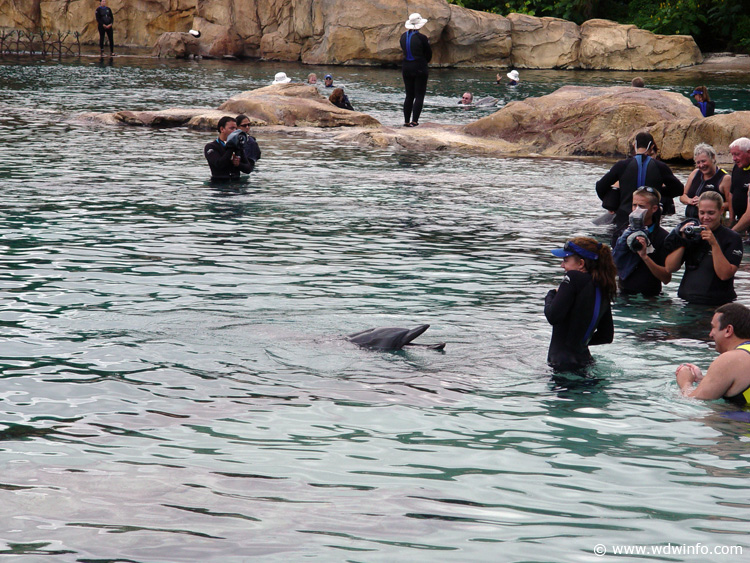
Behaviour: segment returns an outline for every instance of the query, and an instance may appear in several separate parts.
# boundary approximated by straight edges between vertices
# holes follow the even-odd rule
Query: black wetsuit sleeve
[[[741,237],[737,236],[738,237],[731,237],[726,245],[722,248],[722,252],[730,264],[739,267],[743,256],[744,244]]]
[[[96,21],[99,26],[103,26],[104,25],[103,20],[103,12],[101,9],[101,7],[97,7],[95,11]]]
[[[628,160],[621,160],[616,163],[600,180],[596,182],[596,192],[598,197],[603,200],[606,195],[612,188],[613,184],[619,180],[626,167]]]
[[[663,187],[659,189],[660,192],[663,197],[674,198],[681,196],[684,191],[684,186],[680,180],[675,177],[668,165],[660,161],[655,161],[659,169],[662,177]]]
[[[549,323],[553,325],[563,322],[567,317],[575,302],[577,293],[570,278],[566,275],[557,290],[552,290],[546,295],[544,313]]]
[[[608,306],[608,309],[601,318],[593,335],[588,345],[594,345],[607,344],[613,342],[614,332],[614,328],[613,319],[611,311]]]
[[[705,117],[709,117],[714,115],[715,113],[715,102],[711,100],[706,103],[706,113]]]
[[[232,167],[231,160],[234,153],[230,150],[226,150],[221,154],[213,147],[213,143],[209,143],[204,149],[204,154],[212,171],[229,171]]]
[[[246,155],[244,149],[240,155],[239,171],[247,174],[251,173],[254,168],[254,162],[249,159]]]
[[[425,60],[429,63],[432,57],[432,50],[428,38],[420,33],[418,36],[423,46],[423,56]]]

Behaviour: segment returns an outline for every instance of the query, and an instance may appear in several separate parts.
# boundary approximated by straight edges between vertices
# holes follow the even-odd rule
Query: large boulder
[[[336,107],[317,91],[316,87],[303,84],[288,83],[269,86],[239,94],[224,102],[218,109],[233,114],[245,114],[252,118],[270,125],[332,127],[377,127],[381,124],[369,115]]]
[[[463,130],[468,135],[501,139],[517,144],[521,152],[553,156],[596,155],[614,156],[628,153],[634,132],[678,120],[691,120],[700,117],[700,112],[688,99],[680,94],[650,89],[627,87],[590,87],[566,86],[548,95],[510,103],[498,112],[465,126]]]
[[[729,143],[740,137],[747,136],[750,129],[750,111],[742,111],[725,114],[718,114],[708,118],[698,117],[658,123],[648,129],[654,137],[663,159],[677,159],[692,160],[694,147],[699,143],[707,143],[713,146],[721,162],[730,162],[729,149]]]
[[[433,63],[457,66],[475,66],[480,65],[503,68],[510,65],[511,42],[511,24],[508,19],[498,15],[475,11],[451,4],[450,18],[434,50]]]
[[[643,70],[673,69],[696,64],[702,62],[702,56],[692,37],[683,35],[666,36],[654,34],[631,25],[623,25],[607,20],[595,19],[582,23],[581,28],[581,40],[579,60],[580,67],[584,69]]]
[[[199,40],[189,33],[181,32],[169,32],[161,35],[152,51],[152,55],[161,58],[186,58],[192,55],[198,55],[200,51]]]
[[[545,17],[540,18],[523,14],[511,13],[507,17],[512,27],[512,49],[511,56],[512,66],[519,68],[534,68],[538,69],[559,68],[576,68],[578,64],[579,50],[581,38],[580,27],[573,22],[557,18]]]

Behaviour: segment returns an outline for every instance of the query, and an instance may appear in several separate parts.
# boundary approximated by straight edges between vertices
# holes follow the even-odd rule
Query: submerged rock
[[[243,93],[233,97],[221,105],[218,109],[234,114],[242,113],[270,125],[331,127],[376,127],[381,124],[372,117],[364,113],[338,108],[321,95],[316,87],[303,84],[288,83],[269,86]]]

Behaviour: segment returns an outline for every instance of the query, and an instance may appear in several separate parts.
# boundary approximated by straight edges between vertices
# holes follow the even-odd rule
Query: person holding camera
[[[254,170],[256,162],[261,158],[261,150],[257,142],[256,138],[249,134],[251,123],[249,117],[243,114],[241,114],[236,117],[236,121],[238,129],[248,135],[243,145],[244,153],[251,165],[250,171]]]
[[[576,237],[566,242],[563,248],[550,251],[553,255],[563,259],[561,266],[566,271],[558,290],[550,290],[545,298],[544,314],[553,328],[548,354],[548,364],[558,370],[578,370],[593,362],[588,346],[611,343],[614,335],[614,329],[610,303],[616,294],[616,270],[609,247],[589,237]]]
[[[618,271],[620,291],[625,294],[642,294],[646,296],[654,296],[661,293],[663,284],[671,282],[671,274],[665,267],[666,254],[665,243],[668,233],[658,223],[659,203],[662,195],[652,187],[641,187],[632,195],[632,212],[629,218],[630,226],[618,239],[613,252],[613,258]]]
[[[736,297],[733,281],[743,255],[743,243],[740,235],[721,225],[723,198],[718,192],[708,191],[700,195],[698,203],[698,220],[687,219],[674,228],[667,238],[666,244],[668,249],[674,248],[667,256],[665,266],[670,273],[675,273],[685,262],[685,271],[677,295],[689,303],[712,305],[720,305],[733,301]]]
[[[248,173],[252,172],[253,166],[244,154],[244,142],[247,138],[246,134],[237,130],[237,123],[234,117],[224,116],[219,120],[217,128],[219,134],[217,139],[205,145],[204,154],[211,170],[212,180],[220,180],[225,181],[239,178],[241,172]]]
[[[596,193],[602,201],[602,207],[615,213],[614,222],[615,228],[612,243],[614,245],[622,232],[628,225],[628,219],[632,209],[632,196],[635,190],[643,186],[650,186],[658,190],[662,197],[663,215],[674,214],[674,205],[672,198],[680,196],[684,190],[683,184],[675,177],[668,165],[654,158],[657,152],[657,148],[651,133],[640,132],[635,136],[634,143],[635,155],[626,159],[618,161],[596,184]],[[618,187],[614,185],[619,182]]]

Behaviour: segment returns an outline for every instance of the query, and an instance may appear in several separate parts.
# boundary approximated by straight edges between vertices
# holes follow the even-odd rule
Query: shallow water
[[[486,158],[452,153],[419,154],[339,145],[330,137],[256,132],[264,154],[257,171],[245,185],[211,186],[201,151],[212,135],[178,129],[113,128],[79,121],[79,112],[217,105],[233,93],[267,84],[278,65],[206,61],[182,63],[120,58],[109,64],[6,60],[0,67],[0,179],[4,193],[0,263],[2,459],[0,553],[68,561],[295,561],[304,558],[356,561],[596,561],[595,546],[636,545],[743,546],[748,553],[748,423],[722,417],[727,406],[681,400],[673,381],[674,365],[689,359],[705,367],[715,355],[706,344],[709,312],[676,299],[677,279],[660,299],[619,299],[615,305],[616,343],[592,349],[598,361],[588,378],[552,374],[545,362],[550,329],[542,314],[542,297],[560,282],[561,268],[548,251],[574,233],[608,236],[590,223],[600,210],[592,187],[610,162]],[[509,93],[482,70],[433,71],[423,122],[460,123],[492,110],[461,110],[452,104],[465,89],[506,99],[546,93],[566,83],[614,84],[629,81],[629,73],[523,72],[521,88]],[[392,125],[400,123],[401,83],[397,70],[336,68],[355,106]],[[393,353],[364,352],[340,337],[373,326],[432,324],[420,342],[448,342],[445,353],[419,349]],[[748,109],[746,77],[700,76],[715,96],[737,97],[734,109]],[[697,82],[691,71],[647,74],[647,83],[683,92]],[[738,556],[705,555],[670,555],[674,561],[740,560]],[[743,264],[736,285],[741,302],[750,298],[750,280]],[[327,69],[285,65],[295,79]]]

